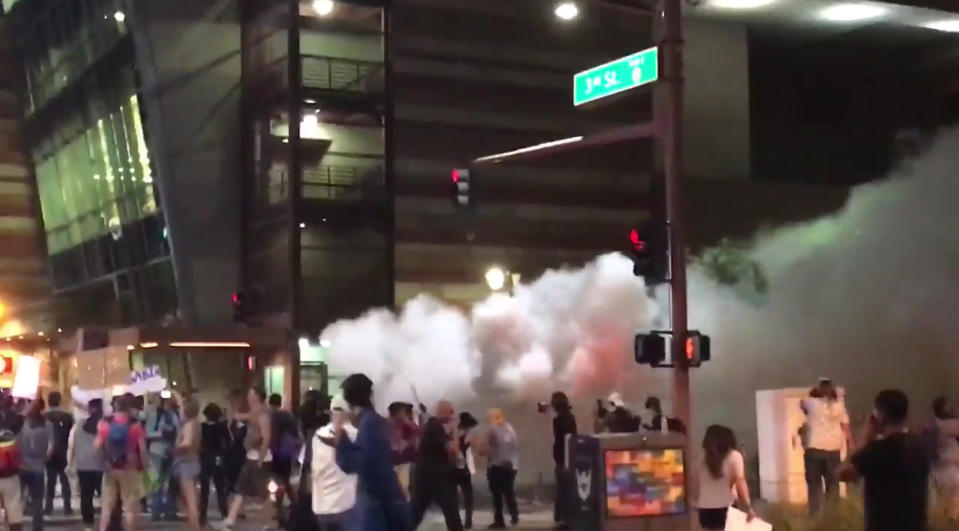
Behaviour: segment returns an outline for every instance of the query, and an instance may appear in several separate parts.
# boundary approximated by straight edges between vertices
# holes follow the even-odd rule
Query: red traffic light
[[[238,304],[239,302],[239,298],[240,298],[238,293],[234,293],[232,296],[232,301],[234,304]]]
[[[685,340],[685,352],[687,360],[692,361],[696,353],[696,347],[695,343],[694,338],[690,337]]]
[[[647,243],[640,235],[638,229],[632,229],[629,236],[633,249],[637,251],[644,251],[646,247]]]
[[[452,182],[456,184],[459,180],[459,170],[457,169],[453,169],[452,172]]]

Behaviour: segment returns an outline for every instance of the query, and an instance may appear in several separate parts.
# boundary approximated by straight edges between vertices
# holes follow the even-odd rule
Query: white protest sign
[[[17,362],[13,388],[11,393],[14,397],[31,399],[36,397],[38,388],[40,383],[41,361],[37,358],[30,356],[20,356]]]
[[[751,522],[747,522],[747,514],[735,508],[731,507],[728,512],[726,522],[725,531],[772,531],[772,524],[764,521],[758,518],[754,518]]]

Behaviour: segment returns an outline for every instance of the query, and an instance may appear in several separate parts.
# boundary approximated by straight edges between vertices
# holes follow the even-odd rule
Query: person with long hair
[[[76,474],[78,480],[80,493],[80,509],[82,521],[87,528],[92,528],[95,517],[94,506],[93,502],[95,494],[103,479],[103,460],[101,454],[95,445],[97,434],[97,427],[103,416],[103,403],[101,399],[94,399],[87,402],[87,418],[81,423],[74,424],[69,435],[67,455],[68,469]]]
[[[933,433],[937,436],[934,442],[936,446],[934,462],[931,473],[940,502],[946,510],[949,517],[953,519],[959,519],[959,438],[959,420],[948,400],[941,395],[934,400],[932,406],[934,417]]]
[[[697,505],[700,524],[703,529],[708,531],[725,529],[728,510],[735,500],[733,493],[739,498],[740,508],[747,512],[747,520],[751,521],[755,516],[752,508],[748,486],[746,482],[744,460],[742,453],[738,450],[735,435],[731,429],[718,425],[712,425],[707,428],[702,444],[703,452],[703,461],[698,472],[699,494]]]
[[[454,482],[462,494],[464,510],[464,529],[471,529],[473,525],[474,499],[472,477],[475,472],[475,465],[473,451],[473,442],[476,437],[475,429],[478,425],[477,421],[469,412],[460,412],[458,429],[459,435],[459,449],[463,458],[453,472]]]
[[[199,420],[199,405],[196,399],[190,395],[185,397],[177,395],[177,400],[181,410],[183,418],[173,450],[173,476],[177,479],[181,497],[187,509],[187,519],[190,529],[199,530],[200,526],[196,482],[201,470],[199,454],[201,439],[201,428]]]
[[[808,493],[809,514],[814,514],[818,512],[824,500],[823,486],[825,483],[825,497],[838,495],[839,483],[837,472],[841,459],[841,453],[844,445],[851,449],[852,434],[849,426],[850,420],[844,404],[835,386],[829,379],[824,378],[819,381],[819,397],[810,397],[802,400],[801,406],[807,417],[807,444],[804,455],[805,476]]]
[[[231,444],[229,428],[223,420],[223,411],[216,403],[210,403],[203,409],[203,414],[206,420],[201,426],[200,460],[200,477],[199,517],[201,527],[206,525],[211,482],[215,486],[218,505],[221,515],[225,518],[228,511],[227,505],[228,495],[226,481],[225,460]]]
[[[32,528],[36,531],[43,530],[44,518],[43,504],[44,500],[44,485],[47,461],[53,455],[55,448],[55,440],[53,424],[44,417],[44,401],[38,397],[27,406],[24,425],[19,436],[19,445],[22,459],[21,470],[21,480],[25,486],[29,496],[30,514],[32,518]]]
[[[567,395],[561,391],[556,391],[551,396],[550,405],[555,415],[552,422],[554,439],[553,446],[553,454],[555,470],[556,493],[554,504],[554,521],[559,529],[568,527],[569,509],[574,489],[575,482],[572,474],[569,469],[567,455],[569,438],[577,436],[577,424]]]

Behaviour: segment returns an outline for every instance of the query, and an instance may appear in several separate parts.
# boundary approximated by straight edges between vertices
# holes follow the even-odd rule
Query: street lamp
[[[320,16],[326,16],[332,13],[334,8],[334,4],[333,0],[314,0],[312,3],[313,10]]]
[[[564,1],[557,4],[554,11],[555,15],[560,19],[564,21],[570,21],[576,19],[579,14],[579,9],[576,3],[572,1]]]
[[[493,266],[488,269],[485,274],[485,279],[487,284],[492,291],[499,291],[503,289],[506,283],[507,274],[503,269],[497,266]]]

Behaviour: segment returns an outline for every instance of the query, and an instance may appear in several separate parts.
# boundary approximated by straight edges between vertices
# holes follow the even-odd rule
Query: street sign
[[[658,47],[653,47],[630,55],[592,68],[574,75],[573,92],[574,106],[576,106],[635,88],[658,80]]]

